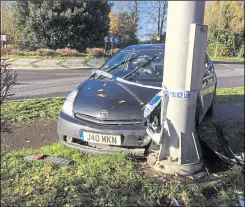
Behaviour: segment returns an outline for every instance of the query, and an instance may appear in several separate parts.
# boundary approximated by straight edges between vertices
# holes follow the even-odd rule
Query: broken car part
[[[26,161],[41,161],[53,164],[62,165],[68,165],[74,163],[72,162],[74,161],[70,160],[64,158],[58,157],[53,156],[45,155],[41,153],[42,154],[32,155],[28,155],[23,157],[23,160]]]

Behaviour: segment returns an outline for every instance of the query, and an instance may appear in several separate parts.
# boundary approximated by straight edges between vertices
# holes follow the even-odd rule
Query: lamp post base
[[[180,164],[176,162],[172,162],[168,160],[162,160],[158,161],[157,158],[158,157],[154,154],[149,154],[147,158],[147,161],[150,166],[155,170],[159,172],[161,172],[165,174],[169,174],[188,175],[192,175],[197,173],[201,171],[203,166],[203,161],[201,161],[198,163],[192,163],[184,164]]]

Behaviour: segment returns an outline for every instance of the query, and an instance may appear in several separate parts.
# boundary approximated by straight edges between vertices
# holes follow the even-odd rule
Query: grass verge
[[[65,98],[40,98],[36,99],[29,99],[22,101],[12,101],[4,103],[1,108],[1,114],[4,119],[8,120],[13,123],[21,123],[30,122],[38,120],[51,120],[56,119],[61,109],[64,102]]]
[[[234,57],[215,57],[211,56],[210,59],[213,61],[220,61],[235,62],[244,62],[244,58]]]
[[[38,120],[44,120],[50,119],[48,120],[56,119],[61,109],[64,102],[65,98],[40,98],[36,99],[32,99],[21,101],[12,101],[4,103],[1,108],[1,114],[5,119],[9,120],[13,123],[17,123],[32,122]],[[223,88],[217,89],[217,103],[242,102],[244,101],[244,87],[239,87],[237,88]]]
[[[221,103],[238,102],[244,102],[244,87],[236,87],[234,88],[218,88],[216,92],[217,96],[217,103]]]
[[[103,156],[83,154],[76,150],[68,148],[60,143],[44,147],[35,150],[31,149],[23,150],[16,152],[11,152],[2,157],[1,162],[1,206],[70,206],[166,206],[170,206],[170,199],[169,198],[172,194],[182,205],[189,206],[239,206],[238,200],[238,196],[244,194],[244,168],[234,164],[222,177],[218,173],[211,175],[216,177],[217,181],[203,182],[192,181],[188,184],[181,181],[181,177],[177,176],[168,176],[168,181],[162,179],[163,176],[153,171],[149,174],[139,168],[140,164],[132,161],[120,154],[113,156]],[[74,161],[74,165],[64,166],[59,166],[46,163],[39,161],[26,162],[22,160],[23,156],[39,153],[63,157]],[[229,133],[233,134],[232,127]],[[205,128],[205,133],[210,130]],[[223,123],[224,128],[227,123]]]

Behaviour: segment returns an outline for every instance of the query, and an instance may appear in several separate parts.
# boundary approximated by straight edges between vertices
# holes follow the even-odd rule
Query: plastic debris
[[[74,163],[72,162],[74,161],[70,160],[64,158],[52,156],[42,154],[41,152],[40,154],[34,155],[28,155],[23,157],[23,160],[26,161],[42,161],[53,164],[60,165],[68,165]]]
[[[140,102],[140,105],[144,105],[145,103],[144,102]]]
[[[173,201],[175,207],[176,206],[180,206],[179,202],[173,197],[175,196],[171,196],[171,201]]]
[[[44,158],[44,154],[37,154],[36,156],[35,154],[34,160],[38,160],[42,158]]]
[[[98,92],[102,92],[103,90],[104,89],[99,89]]]
[[[122,100],[117,103],[121,104],[127,102],[124,100]]]
[[[206,172],[200,172],[194,175],[195,180],[196,179],[200,179],[208,175],[208,173]]]
[[[239,197],[238,199],[241,206],[242,207],[244,207],[244,197],[240,196]]]
[[[99,94],[96,96],[101,97],[105,97],[105,95],[103,94]]]

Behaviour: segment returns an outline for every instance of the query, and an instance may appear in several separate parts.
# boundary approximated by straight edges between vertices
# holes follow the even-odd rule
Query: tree
[[[244,44],[244,6],[243,2],[237,2],[228,1],[224,2],[213,2],[205,11],[205,17],[204,22],[208,25],[209,29],[208,36],[208,51],[209,55],[228,56],[236,56],[242,48],[241,46]]]
[[[110,24],[110,32],[114,33],[118,33],[119,31],[119,26],[120,28],[119,22],[115,14],[111,11],[109,14]]]
[[[123,12],[119,14],[119,29],[120,43],[121,47],[124,47],[128,45],[137,44],[138,42],[136,35],[137,29],[137,25],[133,20],[133,13],[129,14],[128,12]]]
[[[1,14],[2,20],[2,33],[5,35],[7,35],[7,39],[8,43],[12,43],[17,44],[20,39],[21,34],[20,32],[14,23],[13,16],[13,7],[15,3],[16,2],[11,2],[7,1],[5,2],[1,2],[2,16]]]
[[[87,46],[92,47],[103,45],[104,36],[108,35],[109,25],[109,18],[110,6],[107,1],[100,1],[64,0],[57,1],[55,0],[23,0],[17,2],[15,9],[15,21],[18,26],[23,32],[23,37],[29,44],[33,48],[45,47],[54,49],[67,47],[79,50],[84,50]]]
[[[120,46],[123,47],[128,46],[126,45],[137,44],[138,42],[137,37],[137,33],[139,30],[139,25],[138,27],[139,21],[139,2],[137,1],[125,1],[121,2],[117,2],[113,5],[114,11],[113,13],[119,24],[118,32],[120,39]]]
[[[143,11],[144,16],[147,20],[148,22],[152,22],[155,26],[156,28],[156,32],[153,34],[156,35],[160,38],[159,42],[164,42],[165,40],[165,36],[164,27],[166,22],[167,16],[167,14],[168,2],[166,1],[159,0],[157,1],[148,2],[147,7],[146,5]]]
[[[116,2],[113,6],[113,12],[114,16],[112,16],[112,19],[116,19],[117,20],[113,22],[115,26],[115,23],[119,23],[116,25],[118,26],[116,31],[119,35],[120,39],[120,46],[123,47],[128,46],[126,45],[137,44],[138,42],[137,37],[137,33],[139,29],[138,22],[139,24],[139,2],[137,1],[124,1],[120,2]],[[112,30],[114,33],[115,31]],[[112,20],[111,23],[112,25]]]

